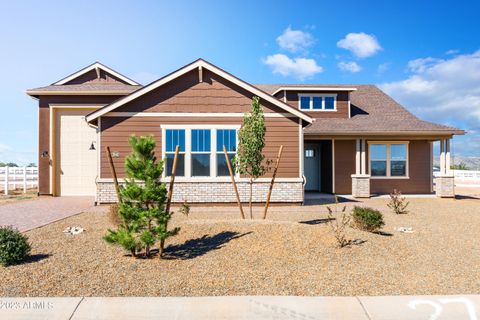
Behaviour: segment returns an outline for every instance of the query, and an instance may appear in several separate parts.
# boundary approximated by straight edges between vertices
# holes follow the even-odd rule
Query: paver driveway
[[[90,210],[94,207],[94,197],[43,197],[34,201],[24,201],[7,204],[0,206],[0,225],[11,225],[17,228],[21,231],[25,231],[46,225],[53,222],[85,211]]]

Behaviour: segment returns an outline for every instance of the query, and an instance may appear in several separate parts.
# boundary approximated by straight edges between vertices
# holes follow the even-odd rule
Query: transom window
[[[336,111],[336,100],[337,94],[312,94],[310,95],[299,95],[299,104],[301,110],[322,111]]]
[[[232,161],[236,154],[237,146],[237,126],[234,128],[228,128],[225,126],[206,128],[207,126],[200,125],[196,126],[193,125],[189,128],[175,129],[167,127],[164,131],[164,151],[166,162],[165,176],[170,176],[172,171],[175,150],[177,143],[180,147],[176,175],[180,177],[221,177],[230,175],[223,150],[224,144],[227,150],[228,158]]]
[[[371,177],[408,177],[408,143],[404,142],[369,142],[370,173]]]

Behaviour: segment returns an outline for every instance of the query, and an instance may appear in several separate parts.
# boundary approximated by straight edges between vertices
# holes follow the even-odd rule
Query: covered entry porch
[[[304,188],[306,195],[317,194],[322,193],[331,194],[335,193],[334,172],[334,139],[317,139],[315,140],[305,140],[304,145],[303,159],[304,163]]]

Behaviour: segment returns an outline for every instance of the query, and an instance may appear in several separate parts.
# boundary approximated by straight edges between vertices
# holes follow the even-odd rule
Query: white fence
[[[480,171],[466,170],[451,170],[455,178],[455,184],[461,186],[480,186]],[[434,171],[434,177],[436,177],[440,174],[438,171]]]
[[[23,189],[24,194],[28,189],[38,187],[38,167],[0,167],[0,190],[3,190],[4,195],[8,195],[9,190]]]

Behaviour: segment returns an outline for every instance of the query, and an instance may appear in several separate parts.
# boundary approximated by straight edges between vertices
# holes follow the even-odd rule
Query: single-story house
[[[181,147],[173,201],[199,203],[223,203],[236,202],[223,151],[223,145],[227,146],[230,157],[234,157],[237,146],[237,135],[244,113],[250,110],[252,97],[258,96],[265,114],[266,129],[266,146],[264,150],[267,158],[274,159],[281,144],[284,148],[272,196],[272,202],[289,203],[303,203],[306,193],[329,193],[359,197],[389,193],[395,188],[406,194],[433,194],[432,155],[432,142],[441,141],[441,175],[436,182],[436,195],[449,198],[454,195],[453,177],[450,172],[450,140],[453,135],[465,134],[463,130],[420,120],[374,85],[250,84],[204,60],[199,59],[147,85],[143,86],[106,66],[97,62],[48,86],[27,90],[27,94],[39,101],[39,191],[41,195],[64,196],[86,195],[95,196],[97,204],[117,201],[105,147],[110,147],[119,179],[124,177],[124,158],[131,152],[127,140],[130,135],[154,135],[157,141],[157,154],[165,159],[165,182],[171,171],[173,154],[176,144]],[[264,202],[271,177],[271,172],[254,183],[254,201]],[[242,199],[246,200],[248,184],[246,177],[236,176]]]

